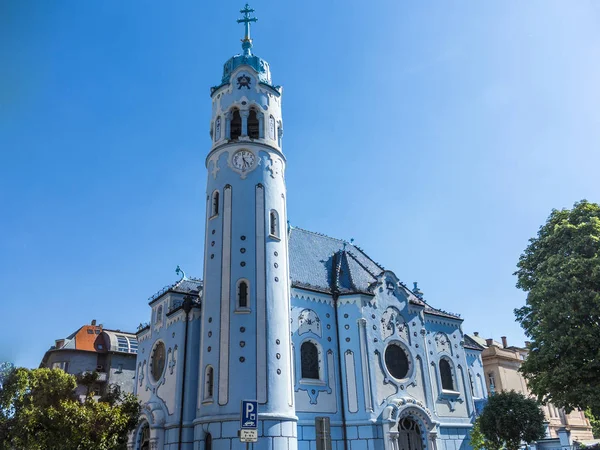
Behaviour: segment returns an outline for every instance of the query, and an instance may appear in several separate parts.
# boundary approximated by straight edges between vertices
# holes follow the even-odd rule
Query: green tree
[[[555,405],[569,411],[575,408],[590,409],[596,418],[600,416],[600,205],[581,200],[570,210],[554,210],[520,257],[516,274],[518,278],[517,286],[527,292],[526,306],[515,310],[516,318],[531,341],[530,352],[521,369],[533,394],[541,401],[550,401]]]
[[[47,450],[79,450],[93,448],[103,450],[120,450],[126,448],[127,433],[135,427],[140,411],[139,403],[133,394],[113,395],[110,401],[95,401],[89,394],[83,402],[79,401],[74,394],[76,378],[58,369],[30,369],[18,368],[10,373],[0,391],[0,449]]]
[[[480,423],[480,419],[478,418],[473,425],[470,434],[470,444],[473,450],[500,450],[500,447],[498,447],[497,443],[488,441],[485,437],[481,431]]]
[[[544,420],[544,415],[537,401],[514,391],[498,393],[490,397],[478,420],[480,430],[486,442],[486,448],[495,450],[504,447],[508,450],[519,450],[522,441],[529,443],[545,437]]]
[[[600,438],[600,419],[599,419],[593,415],[590,409],[589,408],[585,411],[585,415],[589,420],[592,427],[592,431],[594,438]]]

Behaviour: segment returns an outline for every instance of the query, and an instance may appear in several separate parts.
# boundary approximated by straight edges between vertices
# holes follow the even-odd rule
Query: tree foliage
[[[516,274],[518,278],[517,286],[528,293],[525,307],[515,310],[517,319],[532,342],[529,355],[521,368],[531,390],[541,401],[548,401],[569,411],[575,408],[590,408],[595,416],[600,416],[600,205],[583,200],[575,204],[572,210],[553,210],[547,221],[540,229],[536,238],[531,239],[527,248],[520,258]]]
[[[591,427],[592,425],[592,431],[594,438],[600,438],[600,419],[593,415],[590,409],[588,408],[585,412],[586,419],[587,417],[590,422]]]
[[[131,394],[111,396],[111,401],[95,401],[90,395],[82,402],[74,394],[76,378],[59,369],[30,369],[18,368],[10,373],[0,391],[0,450],[16,449],[33,450],[79,450],[84,449],[117,450],[126,449],[127,433],[135,427],[140,412],[140,408],[136,398]]]
[[[478,418],[473,425],[470,434],[470,441],[469,443],[473,450],[500,450],[500,447],[498,447],[496,442],[491,442],[487,440],[481,431],[480,423],[480,419]]]
[[[537,401],[514,391],[498,393],[491,396],[477,421],[485,442],[485,448],[495,450],[504,447],[508,450],[519,450],[522,441],[529,443],[545,437],[544,420],[544,415]]]

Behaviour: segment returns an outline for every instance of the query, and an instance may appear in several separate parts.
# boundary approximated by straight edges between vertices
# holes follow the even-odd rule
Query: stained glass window
[[[301,375],[303,379],[320,379],[319,372],[319,359],[317,346],[313,343],[308,341],[302,344],[301,349]]]
[[[391,344],[386,348],[385,355],[385,363],[387,368],[389,372],[394,378],[398,379],[402,379],[406,377],[408,373],[409,369],[409,363],[408,358],[405,352],[399,345],[395,344]]]
[[[166,360],[166,356],[165,347],[162,342],[158,342],[155,346],[152,353],[151,372],[153,379],[157,382],[162,376],[164,371]]]

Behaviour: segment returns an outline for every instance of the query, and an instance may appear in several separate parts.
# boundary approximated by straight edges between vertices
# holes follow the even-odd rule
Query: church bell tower
[[[220,84],[211,89],[212,111],[210,130],[212,145],[206,158],[207,178],[204,268],[204,289],[202,311],[202,336],[200,354],[199,390],[196,422],[196,436],[208,440],[213,448],[246,448],[237,438],[241,400],[258,400],[258,442],[254,444],[254,450],[297,450],[290,331],[290,297],[286,194],[284,175],[286,161],[282,149],[281,87],[273,84],[268,63],[251,52],[250,24],[258,19],[251,17],[252,10],[246,5],[238,22],[244,24],[245,34],[242,43],[242,53],[231,58],[225,63]]]

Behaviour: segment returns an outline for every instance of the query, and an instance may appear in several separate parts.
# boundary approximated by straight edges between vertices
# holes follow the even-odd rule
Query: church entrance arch
[[[398,450],[423,450],[423,438],[418,423],[409,417],[401,418],[398,424]]]
[[[388,405],[382,413],[384,438],[384,450],[437,450],[436,440],[437,436],[436,430],[438,423],[434,421],[430,413],[423,403],[415,399],[409,398],[396,398],[388,401]]]

